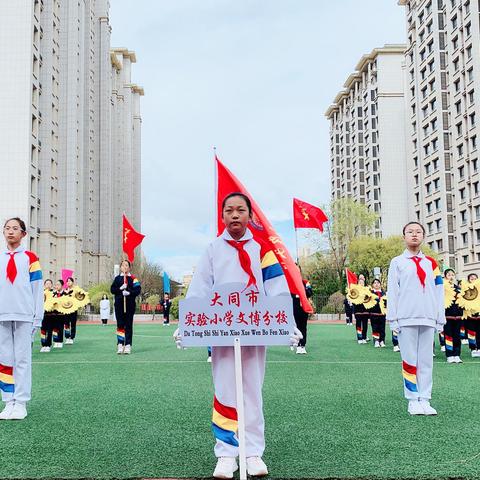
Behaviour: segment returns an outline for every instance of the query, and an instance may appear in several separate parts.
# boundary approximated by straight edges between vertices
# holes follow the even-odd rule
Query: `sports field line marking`
[[[400,361],[382,361],[378,362],[374,361],[369,362],[341,361],[303,360],[268,360],[266,364],[315,364],[338,365],[380,365],[384,364],[389,365],[400,365]],[[31,363],[44,365],[53,364],[120,364],[118,360],[81,360],[79,361],[34,361]],[[208,363],[204,360],[133,360],[131,361],[121,363],[121,365],[130,364],[155,364],[170,363],[175,364]],[[480,365],[480,362],[469,362],[463,365]],[[449,365],[445,362],[435,362],[435,365]]]

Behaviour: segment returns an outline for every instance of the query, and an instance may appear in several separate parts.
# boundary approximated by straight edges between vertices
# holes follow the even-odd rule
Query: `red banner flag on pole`
[[[293,200],[293,206],[294,228],[307,228],[318,229],[323,233],[323,223],[328,222],[328,219],[324,212],[319,208],[315,206],[295,198]]]
[[[347,267],[346,270],[346,274],[347,284],[348,288],[351,284],[356,284],[358,283],[358,279],[355,273],[351,272]]]
[[[274,253],[284,273],[291,293],[299,296],[303,310],[308,313],[313,313],[313,309],[307,298],[300,271],[299,270],[280,237],[276,233],[272,226],[256,203],[240,181],[234,176],[232,172],[225,167],[215,154],[217,177],[217,234],[220,235],[223,231],[225,227],[222,221],[222,210],[221,205],[224,198],[229,194],[233,192],[239,192],[245,194],[250,198],[252,205],[252,219],[249,223],[248,227],[251,231],[255,240],[261,245],[262,252],[271,251]]]
[[[130,262],[134,262],[135,255],[134,251],[137,246],[141,244],[141,243],[146,236],[138,232],[133,228],[125,215],[123,213],[123,222],[122,245],[123,251],[127,256]]]

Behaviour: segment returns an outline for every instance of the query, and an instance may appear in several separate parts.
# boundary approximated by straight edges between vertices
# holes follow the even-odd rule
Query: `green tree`
[[[391,260],[396,256],[401,254],[405,248],[404,239],[400,236],[393,236],[385,238],[379,238],[366,236],[362,236],[351,241],[348,250],[349,268],[358,273],[363,273],[372,276],[374,267],[380,267],[382,275],[382,280],[385,284],[389,265]],[[437,258],[437,254],[426,245],[422,245],[422,251],[427,255]]]
[[[152,320],[154,320],[155,319],[156,307],[160,302],[160,297],[158,294],[155,294],[151,295],[145,299],[145,303],[149,305],[150,309],[153,313]]]
[[[326,233],[333,258],[338,279],[341,282],[344,275],[344,271],[348,260],[348,247],[353,240],[360,235],[365,235],[373,228],[378,217],[376,213],[370,211],[364,204],[357,202],[350,198],[345,197],[331,201],[330,207],[328,216],[329,220],[326,224]]]

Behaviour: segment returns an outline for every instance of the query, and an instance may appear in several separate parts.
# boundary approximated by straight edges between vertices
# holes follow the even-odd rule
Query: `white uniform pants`
[[[0,321],[0,364],[13,367],[14,389],[13,393],[2,391],[2,401],[7,402],[13,400],[24,403],[30,400],[31,396],[32,370],[32,354],[31,345],[32,323],[28,322],[8,321]]]
[[[242,356],[242,369],[244,400],[246,448],[246,456],[262,456],[265,448],[262,389],[265,371],[266,347],[247,346],[241,348]],[[233,347],[212,347],[212,370],[215,394],[219,402],[227,406],[236,408],[235,365]],[[227,456],[232,457],[238,456],[238,448],[217,439],[214,451],[217,457]]]
[[[427,326],[403,326],[398,334],[398,339],[402,361],[402,365],[404,384],[404,395],[408,400],[431,399],[432,383],[433,355],[433,344],[435,329]]]

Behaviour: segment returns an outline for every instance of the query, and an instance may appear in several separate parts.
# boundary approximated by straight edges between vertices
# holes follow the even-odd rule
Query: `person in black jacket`
[[[451,284],[455,292],[455,299],[450,307],[446,308],[445,311],[446,323],[444,327],[445,347],[446,358],[448,363],[463,363],[460,358],[461,346],[461,338],[460,334],[461,322],[463,314],[463,309],[455,302],[460,291],[460,287],[455,282],[455,273],[453,269],[449,268],[445,270],[444,275],[445,279]]]
[[[111,286],[111,293],[115,296],[114,305],[115,313],[117,324],[117,354],[130,354],[131,350],[133,331],[133,318],[135,311],[136,304],[135,300],[141,291],[141,285],[137,278],[130,273],[131,263],[127,260],[123,260],[120,267],[122,273],[115,278]]]
[[[172,302],[171,302],[169,293],[165,293],[164,295],[164,299],[162,303],[163,311],[163,319],[164,317],[163,325],[168,326],[169,324],[169,316]]]

